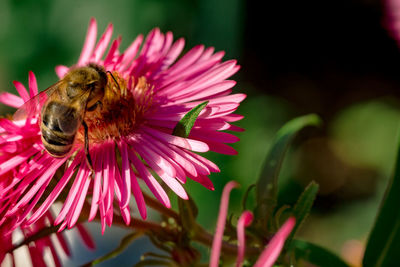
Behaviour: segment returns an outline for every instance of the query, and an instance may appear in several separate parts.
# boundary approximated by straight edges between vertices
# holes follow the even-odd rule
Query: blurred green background
[[[249,95],[237,111],[246,118],[236,124],[247,130],[239,135],[242,141],[232,146],[239,151],[238,156],[227,156],[210,153],[206,155],[219,165],[222,172],[211,176],[217,190],[211,192],[191,181],[187,185],[188,190],[199,206],[199,221],[209,229],[214,229],[222,187],[230,180],[238,180],[242,186],[232,193],[230,210],[240,212],[240,201],[247,187],[256,181],[273,136],[280,127],[291,118],[308,113],[318,113],[324,121],[323,129],[311,133],[296,144],[285,161],[281,180],[280,203],[293,203],[309,180],[316,180],[321,187],[313,212],[301,232],[301,236],[340,253],[356,240],[365,243],[394,162],[400,114],[399,104],[400,90],[400,52],[395,41],[391,39],[382,24],[383,10],[382,1],[358,0],[289,2],[283,1],[206,0],[116,0],[62,1],[40,0],[1,0],[0,8],[0,91],[15,92],[11,81],[18,80],[26,84],[29,69],[36,74],[39,86],[42,90],[57,81],[54,68],[58,64],[72,65],[78,59],[90,17],[96,17],[100,34],[111,21],[114,25],[114,37],[123,36],[122,48],[126,47],[139,33],[148,33],[154,26],[174,33],[175,38],[184,37],[186,41],[186,51],[196,44],[204,44],[226,52],[225,60],[235,58],[243,68],[234,77],[238,82],[234,92],[243,92]],[[77,243],[76,254],[69,263],[84,262],[118,244],[120,231],[107,229],[105,236],[95,235],[100,244],[98,252],[87,252]],[[131,246],[123,256],[123,263],[131,264],[143,253],[136,248],[144,246],[138,243]],[[0,114],[12,113],[12,109],[0,106]],[[92,233],[100,232],[98,226],[92,226]]]

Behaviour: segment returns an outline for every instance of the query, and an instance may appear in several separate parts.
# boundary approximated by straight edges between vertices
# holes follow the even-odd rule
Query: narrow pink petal
[[[243,119],[244,117],[243,115],[235,114],[228,114],[230,115],[226,115],[222,118],[224,119],[228,122],[233,122],[238,121]]]
[[[37,180],[34,185],[30,188],[28,192],[24,193],[23,197],[20,199],[13,209],[17,209],[19,207],[27,204],[33,196],[38,195],[37,192],[39,189],[45,187],[43,186],[46,182],[50,181],[54,174],[57,170],[66,160],[66,158],[61,158],[63,159],[58,159],[49,161],[48,165],[49,165],[41,176],[37,178]]]
[[[17,155],[2,163],[0,163],[0,175],[4,174],[5,173],[14,168],[23,162],[27,160],[36,153],[40,151],[40,150],[37,146],[33,146]]]
[[[91,178],[89,174],[90,171],[85,167],[83,168],[87,169],[84,175],[83,180],[76,196],[75,205],[73,205],[71,210],[73,210],[73,211],[68,222],[68,227],[69,229],[73,227],[76,223],[78,219],[82,209],[87,193],[91,180]]]
[[[17,108],[21,107],[24,103],[24,100],[21,98],[13,94],[7,92],[3,92],[1,93],[0,94],[0,103],[2,103],[8,106],[12,107]]]
[[[160,131],[155,130],[151,128],[145,126],[143,127],[142,127],[145,131],[154,137],[162,141],[181,147],[194,151],[199,152],[206,152],[210,149],[206,143],[195,140],[180,137],[171,135]]]
[[[47,179],[43,185],[39,190],[34,197],[34,199],[29,203],[28,207],[24,208],[24,211],[20,214],[18,214],[19,218],[19,221],[15,224],[20,224],[24,222],[26,219],[28,215],[34,208],[42,196],[47,187],[50,182],[51,179]],[[27,224],[23,225],[26,226],[26,225]]]
[[[140,155],[165,183],[170,188],[179,196],[184,199],[188,199],[188,196],[186,192],[182,186],[175,178],[168,175],[163,169],[159,167],[155,161],[154,161],[152,156],[147,153],[151,150],[141,147],[141,145],[136,145],[135,148],[136,150]]]
[[[156,180],[147,169],[142,162],[138,159],[134,153],[134,152],[129,149],[128,150],[128,156],[133,165],[134,165],[140,176],[145,182],[146,184],[157,199],[168,208],[170,207],[170,201],[167,194]]]
[[[238,132],[242,132],[246,130],[245,129],[237,126],[235,125],[230,125],[228,129],[226,129],[226,130]]]
[[[208,145],[210,150],[221,154],[230,155],[237,155],[238,152],[233,148],[225,144],[217,142],[207,140],[203,140],[203,138],[197,138],[201,141],[202,141]]]
[[[202,163],[212,172],[220,172],[220,170],[218,166],[216,164],[209,160],[197,154],[190,151],[185,151],[186,153],[191,155],[194,158]]]
[[[55,71],[57,75],[60,79],[64,77],[69,70],[69,68],[67,66],[59,65],[55,67]]]
[[[208,175],[211,173],[207,166],[192,156],[192,154],[188,153],[189,151],[176,147],[172,145],[168,145],[168,148],[173,151],[185,158],[195,167],[196,171],[197,174],[195,175],[193,173],[193,176],[201,175]],[[188,173],[192,174],[189,172],[188,172]]]
[[[29,71],[29,91],[30,99],[38,94],[38,90],[37,81],[35,76],[33,72],[31,71]]]
[[[225,143],[235,143],[241,140],[236,136],[228,133],[215,131],[211,131],[207,129],[193,129],[190,133],[190,137],[196,139],[200,138],[203,140],[208,140],[205,142],[211,141]]]
[[[244,211],[241,215],[238,221],[237,226],[238,249],[238,252],[236,265],[237,267],[241,267],[242,265],[245,253],[245,230],[244,228],[250,225],[253,219],[253,214],[249,211]]]
[[[188,52],[180,59],[170,68],[169,67],[168,75],[172,76],[173,75],[183,70],[193,63],[200,57],[204,50],[204,46],[202,45],[198,45],[194,47]]]
[[[85,176],[87,175],[87,171],[84,166],[86,166],[86,162],[84,158],[83,157],[80,163],[80,167],[71,188],[60,212],[55,220],[55,225],[57,225],[61,223],[66,217],[66,215],[71,213],[71,208],[75,201],[78,195],[77,194]],[[64,226],[64,223],[67,223],[67,221],[63,221],[65,222],[61,225]]]
[[[211,86],[200,91],[195,91],[191,90],[187,93],[176,96],[177,101],[173,102],[176,103],[183,103],[193,101],[195,100],[208,98],[216,94],[228,91],[230,89],[235,86],[236,82],[230,80],[226,80],[212,85]]]
[[[143,138],[149,141],[147,142],[154,145],[158,147],[161,151],[165,153],[165,156],[169,158],[172,161],[176,162],[180,166],[186,171],[191,174],[195,176],[197,175],[197,172],[195,166],[186,158],[182,156],[178,153],[171,149],[170,149],[168,145],[161,142],[157,140],[149,135],[145,134],[143,134]]]
[[[108,188],[110,183],[111,161],[110,163],[111,155],[113,153],[114,153],[113,145],[109,142],[108,142],[104,144],[103,163],[103,181],[102,194],[99,201],[103,201],[106,197],[108,192]]]
[[[86,246],[90,249],[95,249],[96,247],[95,243],[90,234],[83,225],[79,224],[76,225],[79,235]]]
[[[295,217],[290,217],[283,225],[274,236],[270,241],[253,267],[268,267],[273,266],[281,251],[284,245],[286,239],[291,232],[295,224]]]
[[[99,40],[95,49],[94,48],[93,57],[93,61],[95,62],[99,62],[99,61],[102,57],[111,39],[112,34],[113,30],[113,25],[111,24],[109,24],[106,29],[105,31]]]
[[[135,58],[139,50],[141,44],[143,40],[143,35],[139,35],[124,52],[123,65],[127,67],[128,66],[129,66],[131,61]],[[125,70],[127,68],[125,68],[121,70]]]
[[[24,101],[25,102],[27,102],[30,98],[29,94],[24,85],[18,81],[13,81],[13,83],[19,94]]]
[[[104,152],[100,147],[96,152],[98,154],[95,159],[94,162],[94,167],[95,175],[93,189],[93,194],[91,203],[91,207],[89,215],[88,221],[92,221],[95,217],[98,209],[98,203],[100,198],[101,192],[101,178],[103,173],[102,170],[103,160],[102,162],[103,157],[102,156]]]
[[[121,37],[120,37],[115,40],[114,40],[108,53],[104,61],[104,66],[106,66],[107,70],[108,69],[110,68],[107,68],[109,64],[116,63],[114,62],[115,56],[116,54],[119,46],[121,42]]]
[[[127,145],[123,140],[121,143],[121,153],[122,161],[123,163],[126,159],[127,169],[126,178],[129,178],[129,183],[126,183],[126,186],[130,185],[131,186],[125,189],[130,190],[132,190],[140,215],[144,220],[147,216],[147,212],[145,203],[143,195],[138,182],[130,165],[130,162],[128,156]],[[129,205],[123,205],[125,206],[121,206],[121,211],[128,206]],[[124,167],[122,167],[123,173],[124,171]],[[128,191],[129,196],[130,195],[130,191]]]
[[[216,229],[212,245],[210,259],[210,267],[218,267],[218,264],[220,255],[223,236],[228,209],[229,201],[229,197],[230,193],[233,188],[238,187],[238,184],[234,181],[230,181],[224,187],[221,199]]]
[[[89,25],[88,31],[86,37],[82,51],[79,58],[78,63],[77,65],[80,66],[88,63],[88,61],[91,55],[96,42],[97,32],[97,23],[95,19],[91,18]]]
[[[130,212],[129,210],[129,206],[123,209],[121,209],[121,215],[126,225],[129,225],[131,220]],[[141,218],[146,219],[146,215],[145,217],[143,217]],[[140,215],[142,216],[142,214]]]
[[[121,162],[122,179],[123,183],[121,195],[121,208],[125,208],[129,205],[130,195],[131,183],[132,177],[130,176],[131,172],[130,171],[131,167],[129,161],[127,153],[127,144],[123,141],[119,143],[120,147],[121,157],[122,164]]]
[[[137,151],[141,151],[141,154],[145,154],[146,160],[148,164],[151,164],[147,161],[151,161],[153,165],[155,165],[153,169],[155,171],[160,170],[165,173],[172,177],[176,177],[176,171],[173,167],[169,162],[168,160],[163,157],[164,155],[162,152],[158,151],[149,143],[148,143],[143,139],[141,139],[137,144],[133,144]],[[145,147],[141,144],[145,144],[146,149]]]
[[[212,182],[209,178],[209,177],[205,175],[201,175],[193,176],[189,174],[187,174],[188,177],[194,181],[199,183],[206,188],[212,191],[216,190],[215,189],[214,186]]]

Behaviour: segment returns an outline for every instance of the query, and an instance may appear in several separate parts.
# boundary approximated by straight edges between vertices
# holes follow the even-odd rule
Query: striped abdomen
[[[58,157],[62,157],[68,153],[71,149],[81,120],[79,115],[74,107],[71,107],[59,102],[52,101],[45,105],[42,111],[41,125],[42,141],[45,148],[52,156]]]

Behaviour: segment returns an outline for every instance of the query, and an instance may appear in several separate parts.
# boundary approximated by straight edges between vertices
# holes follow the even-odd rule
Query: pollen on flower
[[[119,140],[121,136],[129,136],[144,120],[144,115],[152,105],[153,92],[153,88],[147,81],[145,77],[140,77],[136,79],[130,77],[129,81],[120,76],[118,72],[112,72],[112,74],[108,73],[108,81],[104,91],[104,97],[99,106],[93,111],[87,111],[84,118],[89,130],[89,143],[100,143],[108,139]],[[77,141],[84,144],[84,129],[80,129],[77,135]]]

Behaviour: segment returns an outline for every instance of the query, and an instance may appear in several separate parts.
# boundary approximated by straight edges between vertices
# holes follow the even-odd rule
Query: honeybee
[[[40,118],[41,140],[47,152],[54,157],[65,157],[71,149],[75,140],[76,134],[82,125],[84,128],[84,146],[88,165],[93,175],[93,166],[89,151],[89,146],[88,127],[84,120],[86,112],[95,110],[99,105],[101,106],[107,81],[107,73],[102,67],[94,64],[89,65],[72,69],[59,81],[47,89],[28,101],[20,108],[16,112],[13,117],[14,120],[19,120],[25,118],[31,114],[36,114],[40,109]]]

